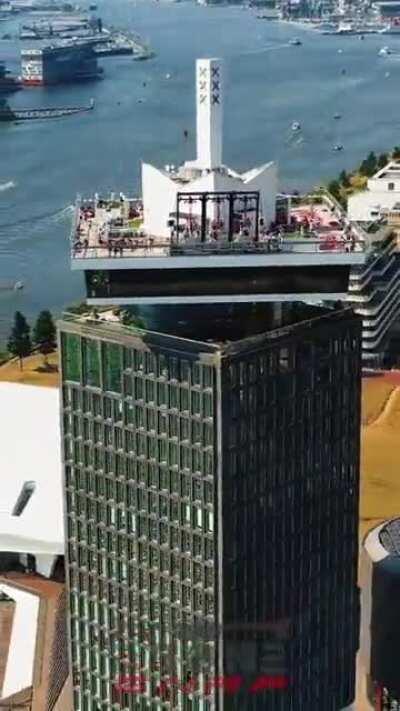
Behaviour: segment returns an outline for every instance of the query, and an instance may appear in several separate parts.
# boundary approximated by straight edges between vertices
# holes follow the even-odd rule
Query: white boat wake
[[[291,46],[287,43],[283,44],[277,45],[271,45],[252,50],[246,51],[240,53],[240,56],[246,55],[250,55],[259,54],[286,48],[288,48]]]
[[[59,222],[66,221],[64,220],[69,220],[75,209],[74,205],[70,204],[72,205],[68,205],[57,212],[52,216],[54,220],[54,221]]]
[[[0,192],[4,192],[14,188],[16,187],[16,183],[13,181],[8,181],[4,183],[0,183]]]

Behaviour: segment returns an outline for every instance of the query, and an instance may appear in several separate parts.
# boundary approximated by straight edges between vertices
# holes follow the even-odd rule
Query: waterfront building
[[[365,684],[370,701],[376,711],[398,711],[400,707],[400,679],[398,665],[398,652],[400,633],[400,518],[396,518],[379,525],[370,531],[364,539],[361,556],[362,600],[361,648],[360,653],[362,670],[365,675]]]
[[[387,357],[388,347],[400,313],[400,287],[399,283],[400,263],[399,247],[400,185],[400,163],[392,161],[367,181],[367,189],[348,197],[348,219],[366,234],[365,260],[363,265],[355,265],[352,269],[350,275],[348,299],[363,319],[363,352],[365,363],[373,367],[382,365]]]
[[[398,247],[398,228],[392,216],[388,215],[387,220],[379,223],[374,223],[365,231],[367,247],[365,251],[365,259],[363,265],[354,265],[350,272],[349,284],[347,300],[362,318],[363,322],[362,338],[363,360],[365,365],[373,368],[391,365],[396,354],[391,355],[391,345],[400,313],[400,257]]]
[[[299,304],[261,304],[255,309],[242,303],[218,321],[211,306],[199,322],[177,320],[170,333],[156,333],[123,324],[124,316],[111,309],[65,316],[59,325],[62,368],[62,402],[67,564],[70,605],[70,638],[75,710],[157,708],[198,711],[225,710],[319,709],[337,711],[353,702],[356,651],[358,644],[358,599],[357,578],[360,404],[360,321],[349,308],[326,309]],[[271,641],[271,628],[282,632]]]
[[[379,0],[374,4],[377,9],[378,18],[382,21],[390,19],[398,19],[400,16],[400,2],[397,0]]]
[[[347,213],[350,220],[355,222],[368,223],[374,222],[386,217],[388,212],[392,210],[396,204],[400,203],[400,163],[396,161],[390,161],[387,165],[376,172],[372,177],[368,179],[366,189],[349,196]]]

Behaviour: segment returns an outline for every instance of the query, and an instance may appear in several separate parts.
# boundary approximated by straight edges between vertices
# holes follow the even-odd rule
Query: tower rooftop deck
[[[192,257],[268,255],[274,262],[278,256],[298,254],[309,257],[312,263],[315,255],[331,256],[333,263],[338,255],[343,255],[345,263],[359,263],[366,248],[365,240],[331,210],[328,204],[301,203],[290,210],[291,225],[270,228],[261,226],[256,234],[251,228],[247,230],[245,220],[236,221],[232,234],[228,234],[227,227],[210,220],[202,236],[200,232],[200,218],[191,214],[188,207],[180,215],[179,229],[171,228],[171,237],[162,237],[147,233],[143,228],[143,204],[138,198],[116,198],[112,195],[106,198],[85,200],[78,200],[71,238],[71,256],[73,269],[96,268],[96,261],[106,262],[109,269],[134,268],[134,264],[126,264],[126,259],[138,261],[138,267],[143,268],[145,259],[151,269],[151,258]],[[176,212],[170,215],[173,223]]]

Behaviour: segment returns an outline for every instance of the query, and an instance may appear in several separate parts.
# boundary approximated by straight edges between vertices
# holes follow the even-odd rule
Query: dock
[[[70,107],[26,109],[13,109],[5,102],[0,105],[0,122],[22,121],[48,119],[55,119],[80,113],[85,113],[94,110],[94,101],[92,100],[89,106],[74,107]]]

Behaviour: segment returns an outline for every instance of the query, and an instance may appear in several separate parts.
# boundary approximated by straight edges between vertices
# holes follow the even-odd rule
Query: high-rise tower
[[[353,701],[354,671],[358,632],[357,549],[360,399],[360,322],[349,309],[327,310],[296,304],[274,309],[272,305],[259,306],[258,313],[241,306],[233,317],[216,322],[211,308],[199,323],[178,322],[170,334],[153,333],[122,325],[112,311],[67,318],[60,323],[63,403],[62,408],[71,647],[75,710],[252,711],[337,711]],[[278,661],[279,677],[287,680],[287,688],[265,690],[264,682],[275,675],[267,629],[282,624],[286,631]]]

